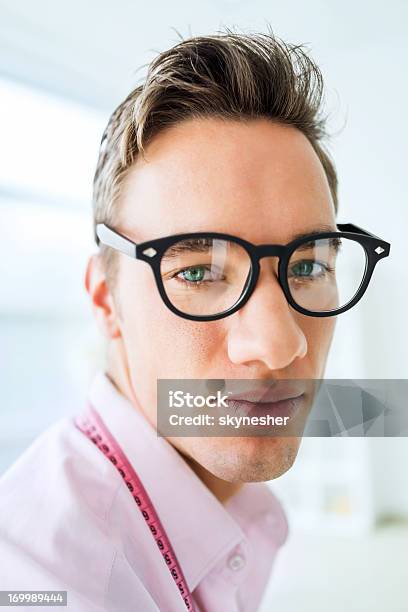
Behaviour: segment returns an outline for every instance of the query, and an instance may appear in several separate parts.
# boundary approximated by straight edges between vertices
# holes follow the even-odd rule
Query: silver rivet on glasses
[[[150,247],[142,252],[149,257],[153,257],[157,252],[154,248]]]
[[[376,253],[379,254],[383,253],[384,251],[384,249],[380,246],[378,246],[375,250]]]

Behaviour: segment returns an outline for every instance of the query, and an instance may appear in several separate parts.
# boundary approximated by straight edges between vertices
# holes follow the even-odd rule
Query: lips
[[[237,414],[244,416],[266,416],[266,415],[294,417],[304,405],[305,395],[305,381],[299,380],[286,380],[284,381],[275,381],[268,385],[260,384],[256,388],[246,390],[235,394],[228,394],[227,402],[230,408]]]
[[[235,394],[229,394],[227,400],[249,402],[257,404],[268,404],[276,402],[280,402],[301,396],[305,391],[305,385],[301,381],[297,381],[278,381],[270,385],[264,385]]]

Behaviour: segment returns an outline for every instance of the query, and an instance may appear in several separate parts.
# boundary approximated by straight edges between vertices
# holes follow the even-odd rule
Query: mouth
[[[265,403],[276,402],[297,397],[305,392],[305,384],[300,380],[289,380],[285,381],[277,381],[271,385],[257,385],[254,380],[254,387],[235,394],[229,394],[229,399],[236,400],[242,400],[257,403]]]
[[[237,416],[265,416],[270,415],[276,417],[287,417],[292,418],[297,414],[304,403],[305,397],[305,393],[302,393],[294,397],[289,397],[275,401],[252,401],[230,397],[226,400],[231,410],[235,411]]]

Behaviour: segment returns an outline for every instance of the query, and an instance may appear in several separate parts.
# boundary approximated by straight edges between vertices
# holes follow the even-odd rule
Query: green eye
[[[313,270],[313,262],[307,261],[306,261],[298,263],[292,269],[295,274],[299,276],[306,276],[312,274]]]
[[[199,282],[203,280],[205,274],[205,270],[202,266],[198,266],[196,267],[192,267],[182,272],[182,274],[185,280],[189,282]]]
[[[300,261],[292,266],[291,271],[291,275],[299,277],[306,277],[317,276],[323,274],[325,270],[323,266],[317,262],[309,260],[303,260],[305,261]]]

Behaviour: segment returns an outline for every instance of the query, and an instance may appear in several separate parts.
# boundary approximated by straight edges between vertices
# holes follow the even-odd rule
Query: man
[[[155,433],[158,379],[247,379],[260,380],[322,379],[336,321],[334,315],[347,303],[329,288],[330,261],[337,252],[335,238],[323,234],[336,232],[337,184],[336,171],[322,143],[326,130],[320,112],[323,85],[320,70],[299,46],[288,45],[270,34],[244,35],[230,33],[186,39],[158,56],[150,65],[145,83],[136,88],[114,112],[104,134],[94,182],[94,224],[99,251],[89,259],[85,283],[99,328],[108,342],[106,368],[94,377],[88,398],[101,429],[91,444],[85,426],[66,418],[44,433],[2,479],[0,588],[22,590],[67,590],[69,610],[178,611],[189,609],[213,612],[258,609],[278,550],[288,535],[283,508],[265,483],[284,474],[295,462],[300,436],[160,437]],[[140,512],[138,495],[132,495],[136,476],[140,478],[171,547],[165,563],[154,529]],[[329,262],[309,261],[304,254],[320,245]],[[224,234],[224,238],[197,238],[196,232]],[[286,249],[274,246],[258,250],[253,245],[292,245]],[[117,470],[119,452],[127,467]],[[319,234],[312,243],[301,237]],[[100,451],[105,434],[109,443]],[[185,578],[182,588],[175,575]]]

